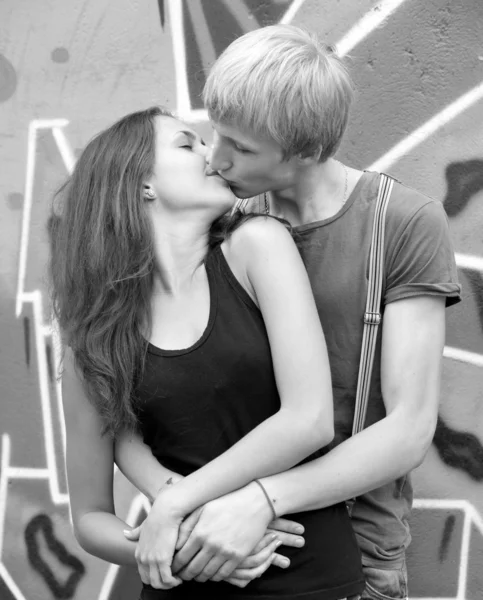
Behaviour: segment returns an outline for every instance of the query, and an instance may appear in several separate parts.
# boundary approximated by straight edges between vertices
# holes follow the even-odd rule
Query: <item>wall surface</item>
[[[358,91],[352,122],[339,156],[358,168],[382,169],[442,201],[450,218],[465,301],[449,311],[440,414],[437,432],[426,461],[415,473],[416,495],[410,556],[411,598],[479,600],[483,597],[483,229],[483,6],[482,0],[294,0],[164,0],[145,2],[138,0],[2,0],[0,8],[0,288],[0,600],[40,600],[70,598],[78,600],[135,599],[138,584],[132,571],[110,567],[82,552],[71,534],[63,459],[64,436],[59,390],[55,375],[56,354],[46,308],[45,285],[46,244],[45,223],[52,192],[72,168],[80,149],[95,132],[131,110],[164,103],[209,133],[199,96],[207,67],[231,40],[250,29],[281,21],[304,25],[318,31],[348,55]],[[117,510],[133,524],[143,513],[143,499],[116,473]]]

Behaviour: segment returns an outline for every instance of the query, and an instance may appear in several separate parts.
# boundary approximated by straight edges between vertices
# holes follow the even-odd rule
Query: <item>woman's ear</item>
[[[156,194],[151,184],[144,184],[143,187],[143,195],[146,200],[151,201],[155,200],[156,198]]]

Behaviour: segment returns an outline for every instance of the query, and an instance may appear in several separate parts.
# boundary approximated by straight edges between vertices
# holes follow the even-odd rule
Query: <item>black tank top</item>
[[[219,245],[207,255],[206,267],[210,293],[210,313],[207,326],[201,338],[191,347],[180,350],[163,350],[149,344],[144,374],[136,390],[140,423],[145,443],[150,446],[155,457],[166,467],[185,476],[220,455],[263,421],[279,410],[280,402],[275,380],[268,337],[260,311],[232,273]],[[300,549],[281,546],[278,552],[290,558],[292,564],[287,570],[271,566],[262,577],[253,581],[244,590],[223,582],[186,582],[170,591],[154,590],[147,585],[142,598],[192,599],[201,593],[226,599],[263,598],[283,598],[287,600],[334,600],[362,592],[363,584],[359,550],[345,505],[339,504],[328,508],[294,514],[289,517],[304,525],[306,545]],[[286,441],[290,444],[290,431]]]

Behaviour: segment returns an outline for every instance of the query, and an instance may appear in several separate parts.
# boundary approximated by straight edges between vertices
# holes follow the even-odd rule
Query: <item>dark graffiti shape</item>
[[[28,558],[32,568],[40,574],[49,588],[55,598],[62,599],[70,599],[74,597],[79,582],[85,574],[85,568],[82,562],[76,557],[69,553],[63,543],[56,539],[53,529],[52,521],[48,515],[44,514],[40,514],[31,519],[26,528],[24,536],[27,548]],[[64,583],[58,581],[51,568],[40,554],[39,547],[39,535],[43,534],[47,547],[60,563],[72,568],[72,572]]]
[[[449,546],[454,529],[456,521],[456,517],[454,515],[450,515],[446,519],[442,536],[442,538],[439,550],[439,561],[442,563],[446,558]]]
[[[475,481],[483,481],[483,446],[477,437],[471,433],[457,431],[450,428],[441,417],[438,417],[438,422],[433,442],[442,461],[448,466],[462,470],[464,472]]]
[[[46,344],[46,355],[47,363],[49,378],[50,382],[53,382],[54,378],[54,373],[52,352],[52,348],[50,344]]]
[[[30,321],[28,317],[24,317],[23,321],[24,335],[25,360],[28,368],[30,365],[30,355],[31,357],[30,348]]]
[[[15,210],[19,210],[22,208],[23,202],[24,197],[23,194],[17,192],[13,192],[13,193],[8,194],[7,199],[8,204],[11,209]]]
[[[57,47],[52,51],[51,56],[52,61],[60,64],[68,62],[68,61],[70,57],[69,52],[66,48],[62,47]]]
[[[7,58],[0,53],[0,102],[3,102],[9,99],[15,92],[17,85],[17,75],[13,66]]]
[[[449,217],[457,216],[465,207],[470,199],[477,193],[483,189],[483,160],[474,159],[468,161],[451,163],[446,169],[447,191],[446,197],[444,201],[444,207]]]
[[[472,289],[473,295],[475,299],[481,328],[483,331],[483,274],[477,271],[465,270],[465,273],[468,280]]]
[[[162,29],[164,29],[165,19],[165,13],[164,0],[158,0],[158,4],[160,16],[161,25]]]

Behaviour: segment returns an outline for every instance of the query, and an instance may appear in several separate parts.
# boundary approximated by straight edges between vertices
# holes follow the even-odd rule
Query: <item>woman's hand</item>
[[[135,539],[137,532],[140,536],[135,552],[135,557],[138,564],[138,569],[142,582],[158,589],[169,589],[182,583],[181,579],[173,575],[171,567],[183,515],[179,513],[175,503],[170,501],[169,492],[161,492],[156,499],[146,519],[141,526],[127,535],[128,539]]]

